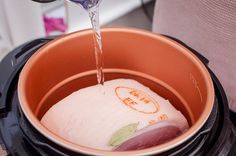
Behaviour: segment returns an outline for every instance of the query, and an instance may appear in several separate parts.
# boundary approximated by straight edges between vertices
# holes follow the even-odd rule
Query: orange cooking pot
[[[200,130],[208,118],[213,107],[214,99],[214,88],[210,75],[205,67],[197,57],[193,55],[190,51],[177,43],[163,36],[142,30],[123,28],[106,28],[102,30],[103,44],[103,48],[105,60],[105,79],[108,80],[118,78],[131,78],[137,80],[145,85],[149,87],[163,97],[167,99],[179,110],[185,115],[191,127],[188,131],[176,138],[164,144],[143,150],[121,152],[105,151],[86,147],[69,142],[51,132],[39,122],[42,117],[51,106],[77,90],[97,83],[94,51],[92,34],[91,30],[81,31],[66,35],[50,42],[38,50],[28,61],[21,72],[18,85],[19,101],[24,114],[32,125],[45,137],[63,147],[76,152],[92,155],[125,155],[129,156],[157,154],[171,149],[183,143],[189,139]]]

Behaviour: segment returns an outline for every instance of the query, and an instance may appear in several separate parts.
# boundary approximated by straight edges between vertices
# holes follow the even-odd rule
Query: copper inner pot
[[[49,43],[40,49],[30,58],[21,73],[18,86],[19,99],[22,110],[27,118],[35,128],[47,138],[64,147],[74,151],[88,154],[101,155],[138,155],[158,153],[168,150],[182,143],[198,132],[208,118],[213,106],[214,98],[214,90],[212,81],[208,72],[204,66],[190,51],[173,41],[163,36],[139,30],[119,28],[107,28],[102,30],[103,43],[103,47],[105,58],[105,80],[117,78],[130,78],[135,79],[147,86],[160,95],[170,100],[172,104],[186,116],[191,127],[187,132],[173,140],[162,145],[140,151],[118,152],[104,151],[76,145],[65,140],[54,134],[41,125],[39,121],[46,111],[54,104],[74,91],[87,86],[96,84],[95,68],[95,60],[92,36],[92,31],[88,30],[75,33],[63,36]]]

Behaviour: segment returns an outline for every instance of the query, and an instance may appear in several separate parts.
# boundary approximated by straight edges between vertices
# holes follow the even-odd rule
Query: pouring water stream
[[[98,84],[99,84],[103,85],[104,83],[103,63],[103,58],[102,41],[100,29],[99,16],[99,5],[101,1],[102,0],[67,0],[73,2],[82,6],[89,14],[93,30],[94,45],[95,49],[95,53],[97,72],[97,78]]]

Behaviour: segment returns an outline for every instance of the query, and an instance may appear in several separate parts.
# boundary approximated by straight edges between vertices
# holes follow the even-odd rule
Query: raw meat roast
[[[83,146],[104,150],[115,150],[122,151],[142,149],[154,146],[168,141],[176,137],[186,131],[189,127],[188,122],[181,112],[177,110],[171,105],[169,101],[161,97],[147,87],[134,80],[126,79],[116,79],[104,83],[104,86],[98,85],[93,86],[78,90],[51,107],[41,120],[41,123],[48,129],[55,134],[73,143]]]

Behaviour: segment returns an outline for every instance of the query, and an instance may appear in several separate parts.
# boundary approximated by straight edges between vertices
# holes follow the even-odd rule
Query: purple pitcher
[[[87,10],[99,5],[99,4],[101,0],[69,0],[67,1],[71,1],[75,3],[79,4],[83,6],[83,8]]]
[[[67,0],[78,4],[81,4],[79,5],[83,6],[83,8],[87,10],[99,5],[99,3],[102,1],[100,0]],[[45,3],[54,1],[56,0],[32,0],[34,1],[42,3]]]

